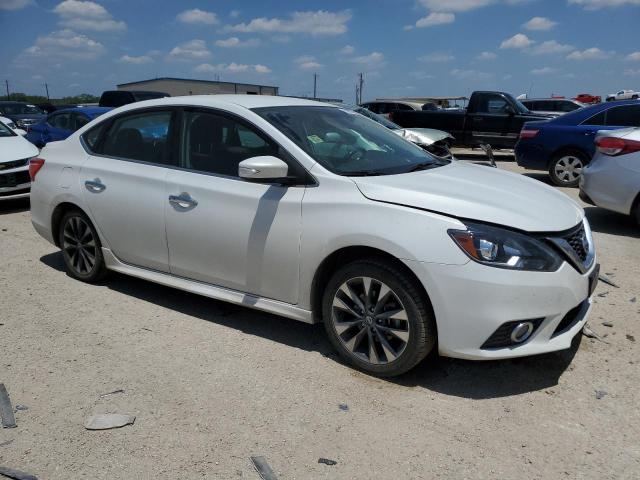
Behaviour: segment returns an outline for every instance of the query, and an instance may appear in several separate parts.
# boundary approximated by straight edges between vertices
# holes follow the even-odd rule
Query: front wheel
[[[64,214],[61,220],[59,231],[59,244],[61,248],[66,268],[69,275],[79,280],[90,283],[96,282],[103,278],[107,272],[101,249],[101,244],[96,230],[87,216],[79,210],[73,210]]]
[[[585,155],[579,152],[565,152],[555,157],[551,163],[549,170],[550,177],[554,184],[563,187],[577,187],[583,168],[587,165],[587,160]]]
[[[343,358],[350,364],[367,373],[383,377],[397,376],[411,369],[427,356],[436,343],[436,329],[429,305],[423,294],[407,275],[390,263],[376,260],[360,260],[348,264],[335,273],[327,285],[323,298],[323,319],[330,341]]]

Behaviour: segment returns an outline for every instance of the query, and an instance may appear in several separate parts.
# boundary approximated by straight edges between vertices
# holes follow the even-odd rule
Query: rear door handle
[[[91,192],[95,193],[99,193],[105,190],[106,189],[106,185],[105,185],[97,178],[93,180],[89,180],[85,181],[85,187]]]
[[[176,206],[182,209],[191,209],[195,208],[199,203],[194,199],[188,194],[188,193],[184,192],[179,195],[169,195],[169,202],[174,206]]]

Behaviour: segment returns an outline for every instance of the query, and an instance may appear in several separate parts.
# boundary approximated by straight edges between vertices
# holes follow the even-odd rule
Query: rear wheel
[[[549,169],[550,177],[554,184],[563,187],[574,187],[578,185],[582,170],[587,165],[587,158],[583,153],[576,151],[572,151],[562,153],[556,156],[551,163]]]
[[[399,375],[409,370],[425,358],[435,345],[437,333],[428,303],[411,279],[389,262],[374,260],[360,260],[348,264],[335,273],[327,285],[323,298],[323,317],[326,330],[330,340],[342,357],[350,364],[361,370],[374,375],[386,377]]]
[[[59,241],[67,271],[73,277],[79,280],[90,283],[98,281],[104,277],[107,272],[102,253],[100,241],[97,232],[88,217],[82,212],[78,210],[73,210],[64,214],[61,220],[59,231]]]

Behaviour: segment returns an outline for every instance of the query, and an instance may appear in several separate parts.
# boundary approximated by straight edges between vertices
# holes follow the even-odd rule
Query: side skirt
[[[105,261],[106,267],[111,270],[145,280],[186,291],[207,297],[271,313],[307,323],[314,324],[312,312],[287,303],[240,292],[222,287],[187,279],[169,274],[130,265],[122,262],[108,249],[103,247],[102,251]]]

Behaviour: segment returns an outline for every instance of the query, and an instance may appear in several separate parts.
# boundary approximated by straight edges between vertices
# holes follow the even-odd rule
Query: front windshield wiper
[[[441,163],[432,161],[428,161],[430,162],[425,162],[417,164],[413,166],[408,170],[403,173],[409,173],[417,171],[425,170],[437,167],[442,165]]]
[[[345,172],[341,173],[346,176],[360,177],[369,176],[379,176],[384,175],[382,172],[374,170],[361,170],[359,171],[355,171]]]

